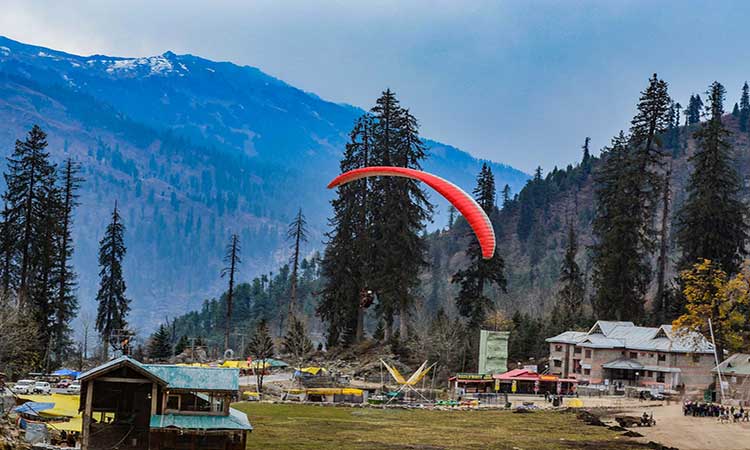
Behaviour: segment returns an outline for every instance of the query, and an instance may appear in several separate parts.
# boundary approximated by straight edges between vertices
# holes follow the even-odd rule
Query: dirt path
[[[716,418],[684,416],[680,404],[671,405],[645,410],[653,413],[658,425],[652,428],[634,428],[633,430],[644,435],[643,442],[654,441],[667,446],[677,447],[682,450],[750,450],[750,422],[722,424],[717,422]],[[635,409],[628,413],[639,417],[645,409]]]

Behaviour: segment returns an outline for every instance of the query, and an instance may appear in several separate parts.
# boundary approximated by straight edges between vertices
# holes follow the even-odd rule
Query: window
[[[583,371],[584,375],[590,375],[591,370],[589,369],[584,369]]]
[[[691,355],[692,357],[692,361],[695,363],[699,363],[701,358],[701,355],[699,354],[695,354],[695,353]]]
[[[661,354],[658,354],[658,361],[662,361],[660,362],[666,361],[666,356],[667,355],[659,353]]]
[[[588,350],[585,350],[585,358],[591,358],[592,354],[592,351],[590,349],[586,349]]]
[[[180,410],[180,395],[168,395],[167,400],[167,405],[165,409],[172,410]]]
[[[563,346],[561,345],[555,345],[555,351],[558,352],[562,352],[563,350]]]
[[[657,377],[656,375],[657,381],[657,382],[662,383],[666,382],[665,381],[665,377],[664,372],[657,372]]]
[[[574,373],[579,373],[580,375],[582,368],[580,364],[580,360],[578,359],[574,359],[573,362],[573,369]]]
[[[561,367],[562,365],[562,361],[560,360],[554,360],[554,367]]]
[[[575,347],[574,352],[576,354],[580,354],[581,352],[581,348],[579,347]]]
[[[630,352],[629,354],[629,358],[632,359],[637,359],[638,357],[638,353],[636,352]]]
[[[654,356],[654,354],[653,353],[649,353],[649,358],[653,358]]]
[[[651,376],[651,371],[645,371],[645,373],[644,377],[647,378],[651,378],[652,374]]]

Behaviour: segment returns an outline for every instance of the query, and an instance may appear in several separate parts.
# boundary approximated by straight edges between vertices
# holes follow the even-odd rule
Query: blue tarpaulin
[[[45,410],[53,409],[56,403],[42,402],[27,402],[13,409],[17,413],[21,413],[38,416],[38,413]]]
[[[52,373],[52,375],[57,376],[63,376],[67,377],[76,378],[79,374],[79,372],[68,369],[63,368]]]

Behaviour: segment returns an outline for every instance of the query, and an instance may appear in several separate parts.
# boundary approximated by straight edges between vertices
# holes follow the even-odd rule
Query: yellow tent
[[[45,423],[52,429],[82,432],[82,415],[78,412],[79,404],[79,395],[69,395],[54,393],[50,395],[19,395],[19,398],[33,402],[50,403],[54,403],[55,406],[51,409],[40,411],[39,415],[46,418],[59,419],[69,418],[68,421],[55,422],[55,421]]]
[[[324,368],[320,367],[314,367],[309,367],[299,368],[295,370],[297,370],[304,373],[308,373],[312,375],[318,375],[322,370],[322,372],[326,372],[328,371]]]

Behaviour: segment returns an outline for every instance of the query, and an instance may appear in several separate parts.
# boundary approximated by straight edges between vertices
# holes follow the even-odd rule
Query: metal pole
[[[721,399],[722,403],[724,403],[724,388],[719,365],[720,365],[717,352],[712,324],[711,318],[708,318],[708,322],[713,346],[713,351],[715,359],[718,378],[720,387]]]

